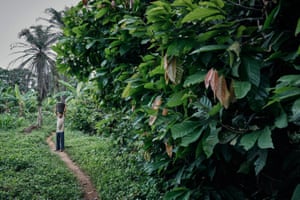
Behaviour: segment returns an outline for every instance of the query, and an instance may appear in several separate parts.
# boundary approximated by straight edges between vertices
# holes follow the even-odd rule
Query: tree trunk
[[[19,103],[19,116],[22,117],[24,116],[24,104],[20,102]]]
[[[37,123],[39,128],[42,127],[43,120],[42,113],[42,107],[40,104],[38,107],[38,112]]]

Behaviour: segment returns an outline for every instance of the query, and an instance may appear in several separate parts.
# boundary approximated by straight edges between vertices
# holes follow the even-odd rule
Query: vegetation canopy
[[[97,98],[101,103],[100,109],[132,110],[131,118],[135,134],[144,141],[144,148],[147,155],[145,168],[150,175],[163,177],[165,181],[161,188],[165,193],[164,199],[259,199],[263,198],[290,199],[296,187],[299,177],[293,169],[298,169],[299,165],[293,158],[298,155],[297,150],[299,130],[299,85],[296,80],[299,76],[299,17],[296,1],[230,1],[224,0],[196,1],[191,0],[159,1],[120,1],[90,0],[71,9],[66,14],[64,20],[65,25],[63,38],[54,48],[58,55],[58,69],[75,76],[82,80],[90,80],[98,84]]]

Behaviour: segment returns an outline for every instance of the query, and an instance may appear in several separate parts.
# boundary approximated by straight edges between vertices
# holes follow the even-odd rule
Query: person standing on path
[[[66,109],[66,107],[64,103],[58,103],[56,107],[57,124],[56,131],[56,151],[64,151],[64,121]]]

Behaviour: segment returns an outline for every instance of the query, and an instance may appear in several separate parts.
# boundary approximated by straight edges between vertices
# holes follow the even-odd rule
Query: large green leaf
[[[103,7],[105,8],[101,8],[95,15],[95,19],[99,20],[101,18],[109,11],[109,8]]]
[[[190,22],[193,21],[198,20],[200,21],[213,16],[213,18],[211,18],[211,20],[220,19],[217,17],[223,14],[218,10],[213,8],[205,7],[198,7],[188,14],[183,18],[182,23]]]
[[[235,93],[235,97],[238,99],[244,98],[250,90],[251,88],[251,84],[249,82],[245,81],[236,81],[236,79],[233,83],[234,93]]]
[[[263,169],[266,164],[268,153],[268,151],[266,150],[260,150],[259,152],[258,150],[258,154],[257,158],[254,163],[255,168],[255,172],[257,176],[258,175],[262,169]]]
[[[192,191],[187,188],[182,187],[178,187],[174,188],[174,189],[170,191],[165,194],[163,199],[166,200],[176,200],[174,199],[189,200],[190,198],[191,192]]]
[[[169,99],[167,103],[167,106],[170,107],[175,107],[180,105],[184,103],[183,97],[185,93],[185,91],[183,91],[174,93],[173,94]]]
[[[242,60],[243,66],[242,64],[241,70],[242,76],[248,80],[249,82],[258,87],[260,83],[260,73],[261,61],[252,57],[244,56],[243,58],[242,56]]]
[[[281,5],[279,2],[279,5],[275,7],[267,17],[264,23],[263,28],[264,30],[270,28],[271,24],[273,23],[277,16],[280,10]]]
[[[218,114],[223,108],[221,104],[219,103],[217,103],[217,104],[213,106],[210,110],[208,114],[210,115],[208,116],[214,116]]]
[[[274,148],[271,135],[272,133],[270,129],[268,128],[270,127],[266,127],[262,130],[260,130],[258,131],[260,135],[259,134],[258,143],[258,147],[262,148],[260,149]]]
[[[246,161],[242,163],[239,168],[237,172],[237,173],[248,174],[249,174],[249,173],[251,169],[251,163],[248,161]]]
[[[205,45],[207,46],[203,46],[193,51],[191,54],[194,54],[204,52],[216,51],[225,50],[228,48],[228,45]]]
[[[282,100],[280,101],[286,100],[292,98],[298,98],[300,95],[300,88],[296,87],[284,87],[277,89],[274,91],[275,95],[274,97],[277,99]]]
[[[292,110],[292,115],[291,115],[289,120],[297,125],[300,125],[300,99],[299,99],[295,101],[292,107],[291,112]]]
[[[220,133],[219,136],[219,141],[221,144],[225,144],[230,142],[235,138],[236,138],[238,134],[230,131],[222,131],[221,135]]]
[[[297,36],[300,32],[300,18],[298,18],[297,26],[295,32],[295,36]]]
[[[183,137],[181,141],[180,146],[182,146],[186,147],[190,144],[198,140],[202,134],[206,127],[207,126],[202,126],[202,128],[200,129],[196,129],[192,132]]]
[[[298,184],[295,189],[292,196],[291,200],[299,200],[300,198],[300,184]]]
[[[254,146],[257,141],[257,143],[259,148],[263,149],[270,148],[274,148],[271,135],[271,132],[268,126],[266,128],[252,132],[243,136],[240,141],[240,145],[244,147],[244,149],[248,151],[250,149]]]
[[[210,30],[212,31],[208,31],[200,34],[197,39],[199,43],[205,42],[209,40],[217,35],[221,33],[221,30]]]
[[[178,38],[172,42],[168,45],[167,51],[167,55],[170,56],[179,56],[185,53],[190,51],[193,47],[194,43],[194,41],[189,39],[184,39],[180,38],[179,40]]]
[[[285,113],[284,109],[280,108],[280,111],[279,116],[276,117],[275,122],[275,126],[278,128],[284,128],[288,126],[288,121],[286,111]]]
[[[77,92],[75,87],[69,83],[62,80],[57,81],[64,86],[73,93],[76,94],[76,92]],[[78,84],[78,85],[82,86],[84,84],[82,83]]]
[[[218,7],[223,8],[225,4],[223,0],[211,0],[211,2],[214,2]]]
[[[278,88],[285,86],[295,86],[300,87],[300,76],[299,74],[295,75],[294,74],[292,75],[286,75],[279,78],[277,82],[279,83],[275,86]]]
[[[213,124],[210,124],[210,132],[206,138],[204,139],[202,144],[203,146],[203,150],[207,157],[209,158],[213,153],[213,152],[215,145],[219,142],[218,135],[219,131],[220,133],[221,128],[216,129],[215,123],[211,123]]]
[[[181,46],[178,40],[173,41],[170,45],[168,45],[167,51],[167,55],[170,56],[179,56],[182,51]]]
[[[184,121],[184,122],[177,124],[173,125],[171,128],[172,137],[175,139],[184,137],[193,132],[196,128],[200,126],[200,124],[199,122],[191,121]]]
[[[160,65],[158,66],[151,71],[149,73],[150,77],[152,77],[156,75],[161,75],[165,73],[165,71],[163,67],[161,66],[163,65]]]
[[[298,87],[285,86],[283,87],[278,88],[273,91],[274,95],[272,96],[270,101],[267,103],[265,107],[266,107],[275,103],[278,102],[290,100],[297,99],[300,97],[300,88]]]
[[[244,149],[248,151],[250,149],[254,146],[259,136],[260,135],[258,131],[254,131],[254,132],[247,134],[243,136],[242,137],[240,141],[240,145],[244,147]]]
[[[206,72],[202,71],[200,71],[187,77],[185,81],[184,80],[184,85],[182,86],[187,87],[188,87],[192,85],[200,83],[204,81],[206,74]]]
[[[146,13],[148,21],[148,23],[157,23],[161,21],[165,22],[168,17],[170,16],[171,8],[170,3],[161,1],[155,1],[154,3],[153,1],[153,6],[152,6],[148,9]],[[157,27],[158,29],[161,27]]]
[[[197,9],[197,5],[195,4],[193,4],[192,0],[175,0],[173,4],[172,5],[172,6],[185,7],[189,8],[191,10],[195,9],[196,7]]]

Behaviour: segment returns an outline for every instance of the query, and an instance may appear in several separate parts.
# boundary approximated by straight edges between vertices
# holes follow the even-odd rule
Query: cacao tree
[[[245,1],[212,0],[202,1],[185,0],[165,1],[117,1],[95,0],[82,3],[66,12],[63,38],[55,48],[58,55],[59,69],[83,80],[97,81],[99,89],[99,96],[104,107],[119,109],[132,109],[133,131],[144,141],[145,157],[145,169],[150,175],[163,177],[165,181],[161,188],[165,194],[164,199],[289,199],[298,197],[299,164],[297,160],[299,139],[299,34],[300,24],[296,1],[261,1],[257,0]]]

